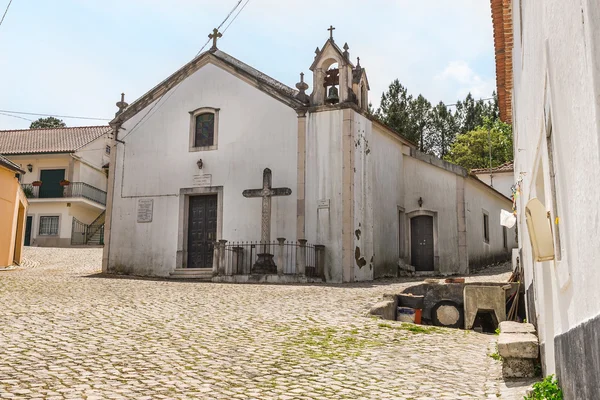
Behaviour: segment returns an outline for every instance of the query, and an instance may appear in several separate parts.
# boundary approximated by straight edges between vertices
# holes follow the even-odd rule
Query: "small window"
[[[488,214],[484,212],[483,217],[483,227],[484,241],[487,243],[489,243],[489,216]]]
[[[195,122],[196,126],[195,131],[195,138],[194,147],[205,147],[212,146],[214,143],[215,114],[211,113],[204,113],[197,116]]]
[[[15,176],[17,178],[18,182],[21,182],[21,179],[22,177],[20,173],[16,173]]]
[[[507,227],[503,226],[503,248],[506,250],[508,250],[508,231]]]
[[[59,221],[59,216],[41,216],[40,218],[39,231],[39,235],[47,235],[45,236],[54,235],[58,235]]]
[[[111,150],[111,149],[110,145],[107,145],[105,149],[105,152],[106,154],[110,154]]]

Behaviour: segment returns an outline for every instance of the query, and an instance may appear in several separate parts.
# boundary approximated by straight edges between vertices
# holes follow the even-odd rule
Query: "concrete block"
[[[528,333],[500,333],[498,340],[498,353],[504,358],[514,358],[537,359],[539,355],[539,348],[538,339],[534,334]]]
[[[502,374],[504,378],[528,378],[536,376],[535,375],[534,359],[512,358],[504,358],[502,368]]]
[[[394,300],[385,300],[380,302],[379,302],[372,306],[368,314],[379,316],[384,319],[389,320],[396,320],[396,312],[397,302]]]
[[[536,332],[534,325],[529,323],[521,323],[510,321],[505,321],[500,323],[500,326],[499,326],[501,333],[528,333],[535,334]]]
[[[498,286],[482,286],[468,285],[464,287],[463,295],[464,299],[464,317],[465,329],[472,329],[478,310],[490,310],[494,312],[497,322],[500,323],[506,320],[505,296],[505,292],[503,288]]]

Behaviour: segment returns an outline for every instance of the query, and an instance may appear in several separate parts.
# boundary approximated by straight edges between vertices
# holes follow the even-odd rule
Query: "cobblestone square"
[[[496,336],[458,330],[434,328],[413,333],[406,325],[366,317],[369,307],[385,293],[397,292],[411,283],[398,281],[343,285],[236,285],[98,276],[101,268],[101,249],[66,249],[26,248],[26,267],[0,273],[0,398],[57,399],[434,399],[470,399],[523,398],[525,383],[504,383],[501,379],[501,364],[487,355],[495,350]],[[492,275],[474,279],[502,279],[507,275]]]

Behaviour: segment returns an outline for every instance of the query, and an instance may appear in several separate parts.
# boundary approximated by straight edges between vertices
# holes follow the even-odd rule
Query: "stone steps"
[[[208,282],[212,282],[213,275],[212,268],[178,268],[174,270],[176,271],[170,273],[170,277],[176,279],[191,279],[204,281]]]
[[[539,356],[539,346],[538,339],[536,335],[535,327],[531,324],[525,323],[519,323],[508,321],[500,322],[500,334],[498,340],[498,352],[503,360],[503,365],[502,370],[504,378],[518,378],[533,377],[535,374],[535,363]]]

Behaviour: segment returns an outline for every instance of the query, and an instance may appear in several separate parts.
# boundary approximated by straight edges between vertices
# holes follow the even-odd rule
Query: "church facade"
[[[367,115],[369,85],[365,68],[351,61],[347,44],[341,50],[331,35],[312,61],[313,84],[311,93],[302,73],[296,91],[217,49],[215,31],[213,46],[133,103],[118,102],[119,110],[111,125],[115,131],[111,156],[103,268],[105,272],[152,276],[196,277],[228,282],[301,282],[312,281],[343,282],[364,281],[408,271],[426,274],[466,274],[472,266],[508,259],[516,236],[500,225],[500,209],[511,210],[510,200],[459,167],[416,151],[416,145]]]

